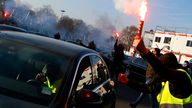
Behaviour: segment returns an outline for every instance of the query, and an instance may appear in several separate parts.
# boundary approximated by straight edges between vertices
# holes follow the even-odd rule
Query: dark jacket
[[[162,61],[161,61],[157,58],[151,53],[147,53],[149,54],[143,55],[143,58],[147,60],[153,68],[154,70],[159,76],[156,80],[160,82],[165,81],[169,81],[170,84],[169,85],[171,94],[174,96],[178,98],[185,98],[189,96],[191,94],[192,90],[192,85],[191,81],[185,72],[182,72],[176,69],[182,68],[183,67],[178,65],[178,67],[174,69],[174,68],[167,67],[167,66],[162,63]],[[153,92],[154,89],[159,88],[160,90],[161,86],[162,85],[156,84],[147,85],[133,80],[129,80],[128,85],[136,89],[144,92],[149,93]]]

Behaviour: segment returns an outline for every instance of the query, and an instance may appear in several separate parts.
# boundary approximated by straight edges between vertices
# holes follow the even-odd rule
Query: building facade
[[[155,31],[149,30],[151,31],[145,31],[143,35],[143,39],[146,47],[150,49],[153,48],[157,48],[161,49],[161,53],[173,52],[176,56],[179,62],[182,64],[185,60],[189,61],[191,60],[192,62],[192,34],[184,32],[178,31],[176,28],[172,29],[167,29],[167,27],[161,27],[161,29],[157,29],[157,27]],[[133,56],[137,56],[137,54],[135,52],[134,47],[131,47],[130,51],[129,51],[128,55]]]
[[[157,47],[160,48],[162,53],[171,52],[173,52],[176,56],[179,62],[182,63],[186,60],[188,61],[192,59],[192,34],[183,33],[174,31],[169,31],[163,30],[165,31],[160,30],[156,30],[154,33],[154,35],[151,47],[153,48]]]
[[[144,42],[146,47],[150,49],[151,47],[154,36],[154,31],[152,30],[148,31],[145,31],[143,37]]]

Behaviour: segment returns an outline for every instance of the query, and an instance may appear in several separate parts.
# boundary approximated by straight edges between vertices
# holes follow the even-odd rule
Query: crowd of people
[[[150,105],[151,108],[159,108],[157,107],[164,108],[192,108],[192,82],[191,78],[192,74],[192,63],[188,61],[183,61],[185,62],[181,65],[178,61],[175,55],[171,52],[163,54],[161,54],[161,50],[158,48],[152,48],[151,51],[145,47],[143,40],[144,39],[135,39],[133,44],[138,52],[140,53],[141,57],[147,61],[146,79],[146,83],[141,83],[133,79],[129,79],[129,77],[125,73],[127,67],[125,66],[123,62],[124,56],[124,45],[118,41],[118,39],[117,38],[114,45],[114,49],[113,58],[111,62],[107,63],[111,72],[111,76],[115,81],[133,88],[141,92],[140,96],[132,103],[130,103],[131,108],[136,108],[145,95],[145,94],[149,94],[151,104]],[[88,45],[87,47],[93,50],[96,50],[96,44],[92,40]],[[55,38],[55,39],[59,39],[60,38],[56,33]]]

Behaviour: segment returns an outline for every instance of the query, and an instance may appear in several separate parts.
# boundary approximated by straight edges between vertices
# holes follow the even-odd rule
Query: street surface
[[[136,91],[133,89],[127,86],[123,85],[117,83],[117,97],[116,108],[131,108],[133,107],[129,106],[129,103],[134,101],[139,96],[140,92]],[[146,95],[146,96],[136,108],[150,108],[149,105],[148,95]]]

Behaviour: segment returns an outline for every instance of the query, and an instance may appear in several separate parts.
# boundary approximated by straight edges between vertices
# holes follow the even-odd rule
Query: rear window
[[[30,46],[23,44],[5,40],[0,40],[0,89],[1,87],[0,92],[1,94],[5,94],[12,97],[18,98],[29,101],[45,105],[48,105],[57,92],[59,87],[62,80],[63,75],[65,71],[68,63],[67,60],[64,55],[59,55],[40,49]],[[48,86],[48,82],[49,80],[49,84]]]

